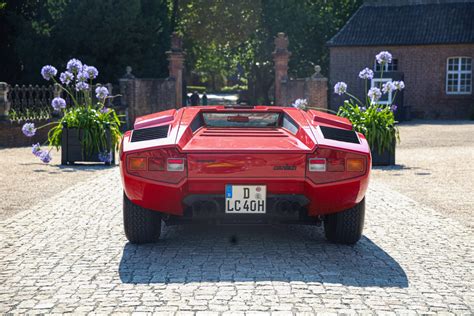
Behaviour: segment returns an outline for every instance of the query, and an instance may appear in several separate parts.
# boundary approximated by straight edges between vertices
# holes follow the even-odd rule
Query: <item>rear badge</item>
[[[291,165],[282,165],[280,166],[275,166],[274,165],[273,170],[296,170],[296,166],[295,165],[289,166]]]

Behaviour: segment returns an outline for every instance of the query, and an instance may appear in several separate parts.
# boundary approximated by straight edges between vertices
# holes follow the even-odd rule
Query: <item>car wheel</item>
[[[123,214],[125,235],[130,242],[134,244],[139,244],[155,242],[159,239],[161,232],[161,214],[157,212],[146,209],[132,203],[124,193],[123,202]]]
[[[329,241],[342,244],[355,244],[361,238],[364,224],[365,212],[365,197],[362,201],[352,208],[333,214],[327,215],[324,220],[325,236]]]

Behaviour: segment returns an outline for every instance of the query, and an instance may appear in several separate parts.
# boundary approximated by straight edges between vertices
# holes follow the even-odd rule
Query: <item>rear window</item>
[[[247,112],[234,112],[232,113],[203,113],[203,117],[205,125],[209,127],[278,127],[280,113],[269,113]]]

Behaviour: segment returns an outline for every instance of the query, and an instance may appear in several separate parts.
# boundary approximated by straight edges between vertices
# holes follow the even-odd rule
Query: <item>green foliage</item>
[[[249,89],[248,88],[248,86],[244,85],[235,85],[231,86],[226,86],[221,89],[221,92],[227,93],[230,92],[236,92]]]
[[[38,82],[42,78],[36,70],[46,63],[59,65],[73,56],[82,60],[87,64],[92,64],[101,69],[100,77],[102,82],[114,82],[124,74],[126,65],[132,66],[134,74],[139,77],[162,77],[168,74],[165,52],[169,49],[170,21],[167,0],[50,0],[44,1],[26,0],[8,2],[4,10],[0,10],[0,33],[2,40],[0,44],[0,81],[19,83],[23,82],[32,83]]]
[[[204,92],[208,89],[204,86],[187,86],[186,89],[188,93],[192,93],[192,92],[196,91],[200,93]]]
[[[392,150],[392,146],[395,141],[399,140],[399,133],[393,113],[389,105],[383,105],[373,104],[368,106],[366,110],[360,107],[351,100],[345,100],[344,105],[339,108],[338,115],[346,118],[350,120],[355,131],[362,133],[366,138],[371,148],[377,149],[379,153],[381,153],[386,150]]]
[[[115,111],[111,109],[105,114],[98,109],[102,106],[99,104],[95,107],[90,105],[74,107],[67,109],[60,121],[56,123],[54,127],[49,130],[48,137],[49,145],[58,148],[61,146],[61,140],[63,127],[81,129],[83,133],[82,144],[89,155],[95,151],[100,152],[108,150],[107,145],[106,131],[110,130],[113,148],[117,148],[121,137],[120,126],[121,122]]]
[[[294,77],[306,77],[313,73],[315,64],[321,65],[324,74],[328,69],[328,50],[325,44],[344,24],[347,20],[362,3],[362,0],[340,0],[336,1],[318,0],[258,0],[231,1],[217,0],[184,0],[179,3],[179,16],[178,27],[185,38],[184,42],[187,46],[187,68],[192,69],[212,86],[222,77],[230,78],[235,76],[237,65],[244,70],[244,78],[238,78],[240,84],[248,80],[248,88],[254,104],[258,100],[268,104],[269,100],[268,92],[274,80],[272,53],[274,49],[273,39],[278,32],[286,32],[290,41],[289,50],[293,53],[290,62],[290,74]]]

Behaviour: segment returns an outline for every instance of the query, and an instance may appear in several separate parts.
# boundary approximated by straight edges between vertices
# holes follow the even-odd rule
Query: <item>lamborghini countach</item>
[[[125,132],[120,147],[120,167],[123,185],[123,214],[125,234],[129,242],[138,244],[158,241],[163,221],[167,225],[202,222],[218,223],[283,223],[316,225],[323,224],[326,238],[331,242],[346,244],[356,243],[361,237],[364,223],[365,197],[371,166],[371,154],[367,141],[363,135],[354,131],[351,124],[347,119],[315,110],[306,111],[291,107],[257,106],[198,106],[168,110],[137,118],[132,130]]]

